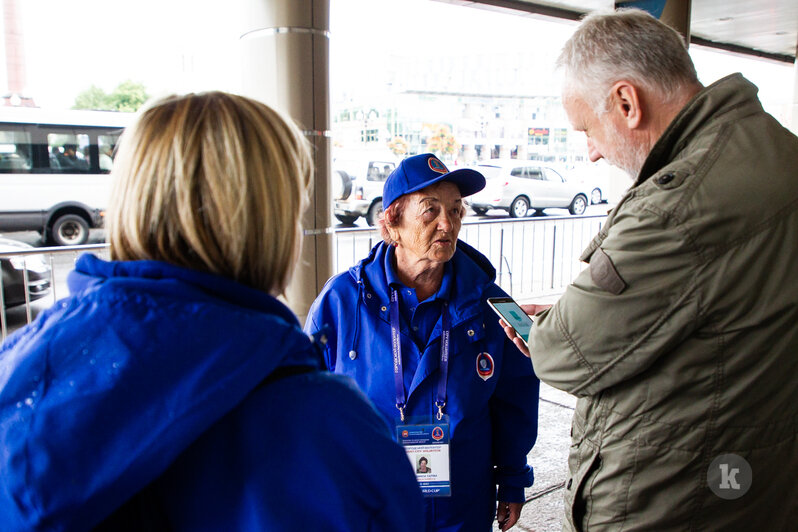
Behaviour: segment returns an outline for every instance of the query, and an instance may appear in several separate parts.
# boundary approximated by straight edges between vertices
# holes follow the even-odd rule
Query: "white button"
[[[349,353],[349,357],[351,360],[355,360],[357,357],[357,353],[355,350],[351,350]]]
[[[475,333],[473,329],[469,329],[467,332],[468,336],[474,336]]]
[[[387,309],[387,307],[386,306],[382,306],[381,309],[381,311],[385,312]]]
[[[419,330],[418,329],[418,326],[414,326],[413,329],[415,331]]]
[[[370,299],[372,298],[372,295],[369,293],[367,293],[366,296],[369,300]]]

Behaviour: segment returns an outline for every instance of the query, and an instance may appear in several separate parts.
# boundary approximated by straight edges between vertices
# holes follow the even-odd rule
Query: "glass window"
[[[550,168],[545,168],[545,172],[546,180],[551,182],[562,183],[564,180],[561,175],[554,170]]]
[[[513,168],[511,171],[511,176],[516,177],[524,177],[524,169],[520,167],[516,167],[518,168]]]
[[[50,167],[54,173],[87,173],[90,169],[90,149],[89,134],[78,133],[49,133],[47,137],[50,163]]]
[[[542,177],[541,169],[537,167],[529,167],[525,170],[527,170],[527,177],[531,179],[539,180],[543,180],[543,175]]]
[[[8,129],[0,130],[0,173],[30,173],[32,169],[32,155],[31,136],[29,132],[21,128],[10,128]]]
[[[121,130],[118,132],[98,135],[99,159],[99,167],[101,173],[108,173],[111,171],[117,143],[121,134]]]
[[[385,181],[393,171],[396,165],[392,162],[371,161],[369,164],[367,175],[367,180],[372,181]]]

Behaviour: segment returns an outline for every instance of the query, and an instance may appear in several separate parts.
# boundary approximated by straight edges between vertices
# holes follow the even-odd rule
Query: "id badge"
[[[424,497],[446,497],[451,496],[449,446],[449,423],[444,423],[401,425],[396,426],[397,440],[403,446],[416,474],[418,482]]]

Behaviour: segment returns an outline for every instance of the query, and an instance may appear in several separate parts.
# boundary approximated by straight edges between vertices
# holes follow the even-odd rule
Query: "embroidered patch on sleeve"
[[[591,257],[589,267],[591,278],[596,285],[604,290],[613,294],[617,295],[623,292],[627,286],[625,282],[617,271],[609,256],[605,253],[601,247],[598,247]]]

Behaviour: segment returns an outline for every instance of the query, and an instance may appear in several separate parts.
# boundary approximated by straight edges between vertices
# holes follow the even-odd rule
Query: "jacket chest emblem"
[[[478,375],[484,382],[493,376],[495,367],[492,356],[486,352],[481,352],[476,359],[476,370]]]

